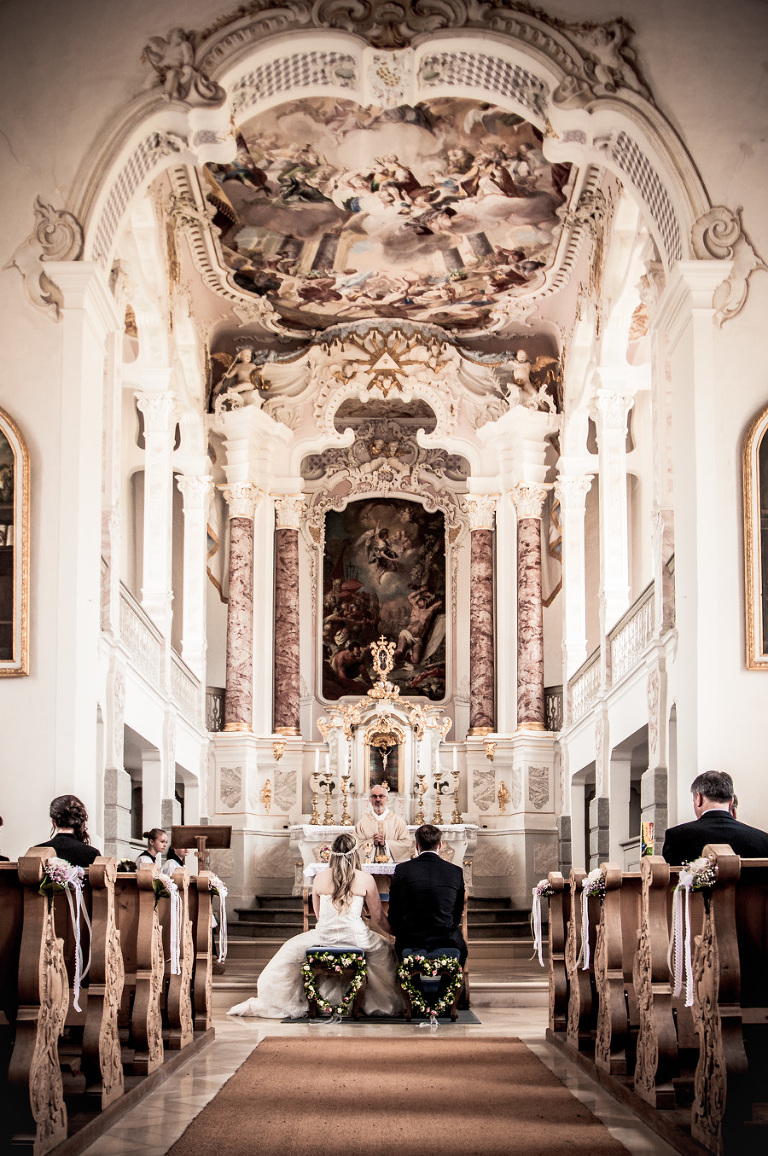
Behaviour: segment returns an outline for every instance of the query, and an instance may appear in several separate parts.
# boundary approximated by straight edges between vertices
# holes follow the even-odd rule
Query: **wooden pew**
[[[726,845],[710,845],[702,853],[716,861],[717,880],[708,903],[694,961],[694,1020],[700,1041],[691,1124],[692,1136],[718,1156],[742,1149],[749,1136],[753,1114],[765,1121],[768,1107],[765,1073],[768,1059],[768,994],[766,990],[766,961],[768,957],[768,860],[741,859]],[[766,1136],[755,1150],[765,1150]]]
[[[670,867],[660,855],[643,858],[641,865],[642,892],[640,933],[634,968],[634,986],[638,1001],[639,1022],[634,1083],[635,1093],[656,1109],[673,1109],[676,1103],[672,1079],[678,1072],[677,1039],[673,1010],[672,988],[668,964],[669,933],[668,926],[668,897],[671,887]]]
[[[194,951],[189,899],[191,880],[186,868],[178,868],[171,878],[178,887],[181,906],[179,929],[180,947],[180,974],[171,974],[171,898],[160,898],[158,905],[158,912],[162,929],[163,950],[165,962],[164,974],[165,990],[165,1016],[167,1024],[167,1041],[170,1049],[179,1050],[189,1045],[194,1037],[191,990],[194,962]]]
[[[207,1031],[212,1025],[211,1007],[212,1003],[212,893],[209,887],[210,872],[201,871],[197,876],[192,878],[188,894],[189,898],[189,908],[195,957],[193,977],[193,999],[194,1031]]]
[[[570,873],[570,914],[565,952],[568,981],[568,1013],[566,1035],[568,1045],[578,1051],[591,1051],[593,1044],[593,1032],[596,1026],[597,1003],[593,983],[593,964],[599,915],[599,901],[594,897],[588,897],[590,920],[590,969],[584,970],[576,964],[581,949],[582,929],[582,905],[585,900],[582,890],[582,882],[586,875],[585,871],[572,869]]]
[[[69,1000],[69,989],[61,941],[56,937],[52,904],[38,891],[44,877],[46,861],[54,856],[50,848],[33,848],[18,861],[18,879],[21,886],[23,907],[18,958],[18,1000],[15,1023],[15,1040],[8,1070],[8,1101],[6,1125],[11,1136],[10,1147],[14,1152],[43,1156],[67,1137],[67,1116],[58,1056],[58,1040],[65,1022]],[[9,921],[18,929],[17,899],[11,898],[15,911]]]
[[[154,881],[160,873],[155,865],[140,866],[136,873],[118,873],[115,882],[115,907],[125,969],[125,980],[120,1010],[120,1025],[126,1042],[133,1053],[129,1061],[134,1075],[147,1075],[161,1065],[164,1057],[160,1000],[162,995],[164,970],[162,933],[155,904]]]
[[[90,968],[80,990],[80,1012],[74,1006],[74,991],[76,942],[69,907],[63,896],[55,905],[54,919],[57,936],[61,938],[70,991],[64,1039],[59,1043],[59,1056],[64,1079],[65,1095],[70,1099],[84,1095],[87,1102],[84,1107],[100,1110],[123,1094],[124,1085],[118,1024],[118,1014],[124,982],[124,971],[119,932],[116,925],[114,895],[116,864],[113,858],[100,857],[84,872],[83,903],[91,928],[89,935],[86,919],[81,919],[81,943],[84,969],[90,956]],[[72,1110],[81,1105],[70,1104]]]
[[[568,978],[566,964],[566,942],[571,903],[570,882],[565,880],[560,871],[549,872],[548,881],[554,892],[549,898],[549,960],[548,964],[549,978],[549,1027],[552,1032],[565,1032],[567,1027],[568,1007]]]
[[[624,957],[624,941],[622,933],[622,873],[618,865],[607,863],[601,865],[605,880],[605,895],[601,905],[594,960],[595,985],[598,1003],[595,1049],[595,1064],[613,1075],[624,1075],[627,1071],[627,1048],[629,1036],[629,1024],[625,994]]]
[[[82,1048],[82,1064],[88,1098],[97,1100],[101,1110],[117,1099],[125,1092],[118,1018],[124,983],[124,967],[120,934],[117,928],[115,898],[116,863],[114,859],[99,856],[88,869],[88,892],[90,896],[90,915],[92,923],[91,964],[88,979],[88,998]]]
[[[18,969],[23,917],[23,889],[18,874],[17,863],[0,863],[0,1087],[7,1085],[7,1076],[13,1044],[14,1031],[18,1002]]]

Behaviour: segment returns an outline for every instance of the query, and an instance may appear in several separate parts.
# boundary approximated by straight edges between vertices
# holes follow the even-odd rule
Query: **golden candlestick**
[[[437,771],[435,779],[436,798],[433,819],[433,824],[437,826],[441,825],[443,822],[443,817],[441,807],[441,800],[440,787],[442,771]]]
[[[320,772],[317,770],[312,773],[313,785],[312,812],[310,820],[310,825],[322,825],[318,808],[319,796],[318,784]]]
[[[331,808],[331,787],[330,780],[326,778],[325,788],[326,804],[324,818],[324,825],[332,825],[334,821],[334,817]]]
[[[423,825],[426,821],[424,810],[424,796],[427,790],[426,777],[424,774],[418,774],[418,799],[419,805],[418,810],[413,821],[418,825]]]
[[[462,824],[464,820],[459,808],[459,775],[460,773],[458,769],[455,769],[451,772],[454,779],[454,808],[451,820],[452,824]]]
[[[348,801],[349,775],[343,775],[341,778],[341,787],[343,799],[343,809],[340,822],[344,826],[352,825],[352,818],[348,811]]]

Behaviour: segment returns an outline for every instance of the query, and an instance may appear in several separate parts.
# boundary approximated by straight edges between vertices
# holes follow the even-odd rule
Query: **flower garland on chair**
[[[433,958],[427,958],[421,955],[413,955],[408,957],[398,966],[397,975],[400,986],[409,999],[413,1008],[420,1014],[434,1018],[447,1012],[452,1006],[463,984],[463,971],[459,959],[445,955]],[[411,974],[415,969],[414,964],[418,964],[418,972],[420,976],[431,977],[446,975],[447,987],[442,997],[430,1004],[420,985],[415,982]]]
[[[178,886],[170,877],[161,873],[159,877],[153,878],[153,888],[155,896],[155,908],[160,898],[170,898],[170,968],[171,974],[177,975],[181,974],[180,957],[180,931],[182,902]]]
[[[679,881],[673,892],[672,929],[668,952],[668,967],[674,979],[673,995],[677,998],[681,993],[684,977],[686,991],[685,1006],[690,1007],[693,1003],[693,969],[691,952],[690,891],[710,890],[716,882],[716,868],[713,860],[706,857],[700,857],[682,866],[679,875]]]
[[[537,956],[541,967],[545,966],[542,953],[543,945],[542,920],[542,898],[552,896],[555,891],[547,879],[543,879],[532,889],[533,903],[532,901],[531,924],[534,938],[532,959]]]
[[[339,1015],[348,1012],[367,975],[367,962],[364,954],[346,953],[339,955],[328,952],[313,952],[308,954],[301,969],[305,994],[309,1002],[314,1002],[321,1011]],[[312,970],[312,964],[318,964],[329,968],[338,974],[347,969],[355,969],[347,991],[339,1004],[333,1004],[320,994],[318,980]]]
[[[49,907],[53,907],[55,893],[64,892],[67,897],[76,946],[75,955],[75,973],[73,983],[73,1006],[78,1012],[82,1010],[79,1003],[79,998],[82,981],[88,973],[91,961],[91,950],[90,937],[91,923],[83,901],[83,885],[86,871],[81,867],[75,866],[60,857],[54,857],[46,861],[42,880],[39,887],[39,894],[48,897]],[[81,917],[84,918],[89,931],[89,956],[87,964],[83,967],[83,956],[81,942]]]

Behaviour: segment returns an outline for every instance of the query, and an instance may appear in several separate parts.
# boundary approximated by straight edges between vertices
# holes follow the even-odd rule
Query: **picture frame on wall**
[[[745,438],[743,454],[745,585],[746,666],[751,670],[768,670],[768,406],[753,421]]]
[[[30,572],[30,467],[28,450],[20,430],[9,414],[0,409],[0,540],[0,678],[29,675],[29,594]]]

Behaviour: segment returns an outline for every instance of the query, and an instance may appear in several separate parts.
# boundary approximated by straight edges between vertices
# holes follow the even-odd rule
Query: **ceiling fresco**
[[[542,155],[540,133],[518,116],[495,106],[467,99],[443,98],[394,109],[364,108],[350,101],[326,99],[285,103],[253,118],[242,127],[236,160],[230,164],[205,166],[206,196],[215,208],[222,262],[242,291],[267,298],[290,328],[312,330],[377,316],[433,323],[455,330],[483,330],[503,297],[527,293],[541,285],[554,259],[562,226],[559,214],[570,189],[570,165],[549,165]]]

